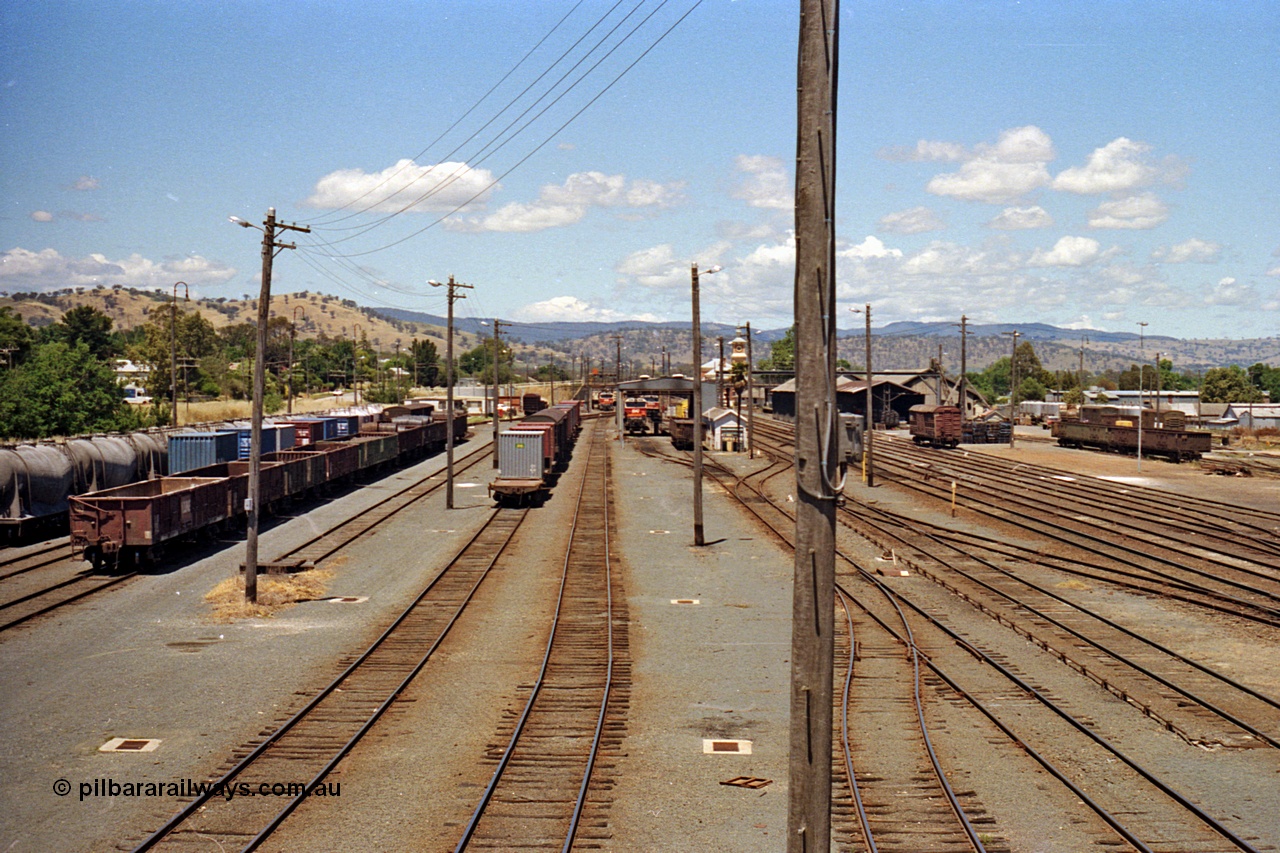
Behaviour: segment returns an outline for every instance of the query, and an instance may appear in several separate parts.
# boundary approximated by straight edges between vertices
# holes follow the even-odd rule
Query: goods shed
[[[924,403],[925,395],[908,387],[889,377],[872,374],[872,396],[875,424],[895,426],[900,422],[904,422],[911,407]],[[866,380],[845,376],[838,376],[836,388],[838,411],[843,414],[865,415],[866,403]],[[791,379],[771,391],[772,408],[775,416],[783,419],[795,420],[796,379]]]

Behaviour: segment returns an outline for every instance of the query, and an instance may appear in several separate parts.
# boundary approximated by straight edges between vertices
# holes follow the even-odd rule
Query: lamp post
[[[1148,322],[1138,320],[1137,324],[1140,328],[1140,345],[1138,403],[1137,461],[1137,471],[1141,473],[1143,438],[1143,409],[1144,405],[1143,384],[1143,366],[1145,359],[1144,334]]]
[[[177,367],[176,350],[176,291],[180,284],[184,289],[184,302],[189,300],[189,288],[186,282],[180,281],[173,284],[173,296],[171,304],[171,407],[174,426],[178,426],[178,416],[176,403],[177,393],[176,371]]]
[[[353,354],[352,362],[353,368],[352,384],[353,388],[353,406],[359,406],[358,369],[358,360],[357,356],[359,336],[358,331],[362,329],[362,325],[358,323],[354,323],[352,332]]]
[[[465,298],[465,294],[457,294],[458,289],[473,289],[473,286],[456,282],[451,274],[447,284],[432,280],[427,283],[434,287],[447,287],[447,301],[448,305],[447,322],[446,367],[446,403],[447,425],[446,450],[447,456],[446,507],[451,510],[454,506],[454,413],[453,333],[454,301]]]
[[[1014,449],[1015,441],[1016,409],[1015,397],[1017,385],[1016,362],[1017,341],[1021,334],[1018,330],[1004,333],[1012,337],[1012,345],[1010,371],[1010,449]]]
[[[691,267],[693,362],[694,368],[693,413],[694,475],[694,529],[695,545],[700,546],[705,545],[703,517],[702,486],[703,475],[702,432],[702,391],[701,346],[699,290],[699,272],[698,267],[695,262]],[[715,273],[723,269],[718,264],[703,271],[704,276]],[[619,409],[622,402],[619,398]]]
[[[293,308],[292,312],[293,316],[290,331],[290,337],[288,385],[288,414],[293,415],[294,383],[294,348],[296,333],[296,327],[298,316],[298,311],[303,310],[303,318],[305,318],[305,306],[299,305]]]
[[[866,304],[863,309],[852,308],[848,309],[855,314],[864,314],[865,326],[865,356],[866,386],[865,393],[866,417],[865,421],[863,462],[864,472],[864,482],[867,487],[874,487],[873,445],[874,433],[874,404],[872,388],[871,311],[871,304]]]
[[[744,326],[747,345],[746,374],[748,406],[747,415],[748,422],[746,443],[749,460],[754,458],[754,407],[753,374],[754,373],[752,343],[752,332],[750,322],[746,322]]]

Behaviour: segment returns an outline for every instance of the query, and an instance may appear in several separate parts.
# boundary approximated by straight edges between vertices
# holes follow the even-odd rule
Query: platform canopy
[[[684,377],[658,377],[654,378],[631,380],[618,383],[616,388],[619,393],[652,393],[663,394],[692,395],[694,390],[694,380]],[[704,383],[704,395],[708,385],[711,389],[712,400],[715,393],[715,383]]]

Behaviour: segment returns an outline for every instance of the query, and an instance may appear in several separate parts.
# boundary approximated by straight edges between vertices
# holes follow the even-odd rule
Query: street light
[[[173,296],[171,304],[171,406],[174,426],[178,426],[178,418],[176,402],[177,393],[176,372],[176,291],[180,284],[184,289],[184,302],[189,300],[189,288],[186,282],[180,281],[173,284]]]
[[[703,469],[702,442],[702,381],[699,282],[699,268],[695,262],[691,267],[693,362],[694,367],[693,414],[694,474],[694,525],[695,545],[700,546],[705,544],[704,533],[702,491]],[[721,265],[714,265],[701,273],[706,276],[721,271]]]
[[[294,381],[294,346],[296,334],[297,312],[301,310],[304,311],[302,316],[305,319],[305,306],[299,305],[293,307],[293,321],[290,328],[289,371],[288,386],[289,390],[288,399],[288,414],[293,415]]]
[[[1143,384],[1143,369],[1145,360],[1144,333],[1148,323],[1144,321],[1137,321],[1140,328],[1140,345],[1138,403],[1137,462],[1137,471],[1141,473],[1143,436],[1143,409],[1144,405]]]

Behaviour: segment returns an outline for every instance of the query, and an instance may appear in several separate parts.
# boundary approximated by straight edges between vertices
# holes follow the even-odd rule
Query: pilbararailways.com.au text
[[[174,798],[221,797],[229,802],[237,797],[269,796],[280,797],[297,797],[305,793],[310,797],[341,797],[341,782],[319,782],[308,792],[306,783],[298,782],[197,782],[190,779],[168,782],[118,782],[108,777],[79,782],[79,799],[106,797],[159,797]],[[54,782],[54,792],[60,796],[65,796],[71,792],[71,785],[65,778]]]

